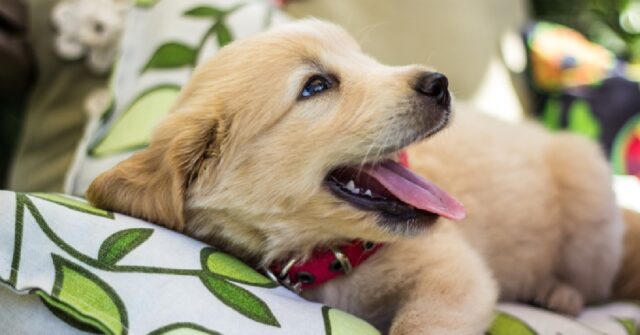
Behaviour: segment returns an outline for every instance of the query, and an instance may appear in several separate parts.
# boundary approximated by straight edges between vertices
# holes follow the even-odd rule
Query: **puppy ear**
[[[214,164],[213,160],[217,160],[219,152],[218,129],[219,122],[209,113],[178,112],[169,114],[157,128],[148,148],[134,155],[96,178],[86,192],[87,199],[98,207],[140,218],[163,225],[171,229],[182,231],[185,225],[184,206],[189,186],[196,177],[205,164]]]

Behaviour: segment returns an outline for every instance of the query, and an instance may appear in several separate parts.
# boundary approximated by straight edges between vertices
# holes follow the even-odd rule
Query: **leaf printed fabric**
[[[602,335],[635,335],[639,333],[640,317],[640,305],[636,303],[615,303],[587,308],[577,319],[530,306],[507,303],[499,305],[492,324],[484,335],[555,335],[559,334]]]
[[[537,333],[530,328],[526,323],[516,317],[499,311],[496,315],[489,330],[487,331],[486,335],[537,335]]]
[[[34,193],[33,196],[56,203],[75,210],[90,214],[104,217],[113,219],[113,213],[108,211],[96,208],[92,206],[87,202],[83,199],[56,193]]]
[[[339,310],[325,306],[322,309],[323,316],[325,324],[326,335],[348,335],[352,334],[367,335],[374,335],[379,333],[374,327],[363,321],[349,314]]]
[[[94,208],[81,199],[59,194],[25,194],[0,191],[0,262],[0,281],[17,292],[36,294],[51,312],[51,318],[60,318],[72,327],[108,334],[313,334],[341,334],[340,329],[368,329],[365,322],[336,310],[327,314],[321,305],[305,301],[233,257],[180,234],[140,220]],[[0,322],[10,322],[4,319],[0,311]]]
[[[140,220],[94,208],[81,199],[59,194],[25,194],[0,191],[0,255],[0,282],[17,292],[36,294],[51,312],[49,318],[61,318],[69,327],[108,334],[261,334],[344,335],[348,334],[375,335],[379,332],[364,321],[339,310],[305,301],[233,257],[185,236]],[[494,335],[594,334],[623,335],[637,334],[640,321],[640,303],[625,302],[593,307],[586,310],[577,320],[532,307],[514,304],[499,304],[494,321],[485,334]],[[5,315],[0,307],[0,323],[5,325],[18,319]]]
[[[101,245],[98,256],[98,260],[106,264],[113,265],[116,263],[130,252],[149,238],[153,232],[153,230],[148,228],[133,228],[131,229],[126,229],[115,233],[106,239]]]
[[[143,92],[127,109],[127,113],[115,122],[109,132],[92,147],[89,150],[89,154],[94,157],[107,157],[111,155],[137,150],[146,147],[153,131],[154,127],[163,116],[165,116],[168,110],[178,96],[180,89],[177,85],[166,84],[153,87],[147,91]]]
[[[201,258],[203,268],[211,272],[210,273],[235,282],[264,287],[274,287],[278,285],[272,281],[272,280],[254,270],[237,259],[225,253],[217,251],[212,248],[202,249]]]
[[[259,298],[245,289],[221,278],[214,276],[209,276],[203,275],[201,279],[203,283],[211,292],[215,296],[228,306],[249,318],[267,325],[276,327],[280,327],[279,323],[272,313],[267,305]]]
[[[100,329],[106,333],[117,334],[127,334],[128,322],[126,308],[117,294],[109,285],[98,277],[82,267],[57,255],[52,254],[53,261],[55,266],[55,279],[52,294],[49,298],[52,303],[67,306],[76,312],[75,316],[81,318],[88,319]]]

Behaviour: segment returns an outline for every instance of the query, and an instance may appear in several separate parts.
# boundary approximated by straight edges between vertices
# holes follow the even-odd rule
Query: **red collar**
[[[265,272],[272,280],[276,281],[298,293],[303,290],[313,288],[321,285],[342,275],[347,274],[354,268],[358,266],[364,262],[381,248],[384,244],[376,244],[359,240],[355,240],[338,248],[315,251],[309,259],[303,263],[299,263],[297,259],[293,258],[287,262],[273,262]],[[409,165],[407,152],[403,151],[399,155],[399,162],[405,166]]]
[[[276,262],[270,265],[267,274],[274,280],[298,293],[306,289],[314,288],[349,272],[354,268],[360,265],[379,250],[384,244],[376,244],[359,240],[355,240],[350,243],[337,248],[326,250],[319,250],[313,253],[311,257],[305,263],[300,263],[294,258],[285,263],[281,262]]]

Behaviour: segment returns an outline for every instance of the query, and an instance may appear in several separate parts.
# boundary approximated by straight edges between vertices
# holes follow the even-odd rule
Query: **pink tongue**
[[[416,208],[426,211],[454,220],[460,220],[464,218],[466,214],[463,206],[456,200],[438,187],[417,175],[394,161],[389,160],[382,163],[363,167],[362,171],[374,178],[396,197],[402,201]]]

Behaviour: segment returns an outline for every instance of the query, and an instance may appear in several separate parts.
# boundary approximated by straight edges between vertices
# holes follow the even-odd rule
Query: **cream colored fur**
[[[321,21],[306,20],[231,44],[198,68],[169,116],[159,125],[149,147],[95,179],[86,196],[99,206],[156,222],[213,244],[257,266],[276,259],[308,255],[314,249],[360,238],[389,244],[351,274],[304,293],[306,297],[356,314],[390,334],[480,334],[489,323],[496,299],[531,302],[568,314],[576,314],[584,304],[606,300],[621,259],[623,227],[610,185],[609,169],[598,148],[587,140],[568,134],[551,135],[534,124],[507,125],[458,106],[452,126],[408,149],[411,167],[464,202],[469,216],[457,224],[443,219],[423,234],[411,237],[411,231],[390,231],[377,224],[375,214],[359,210],[332,195],[322,183],[332,167],[394,156],[393,152],[424,133],[424,119],[432,116],[433,110],[416,108],[413,81],[425,68],[417,66],[387,67],[362,54],[356,42],[338,27]],[[314,73],[331,73],[339,79],[339,86],[309,100],[296,99],[305,81]]]
[[[624,240],[624,251],[623,264],[617,276],[614,286],[613,298],[622,299],[627,299],[640,300],[640,213],[630,210],[625,210],[623,213],[624,220],[627,228]]]

